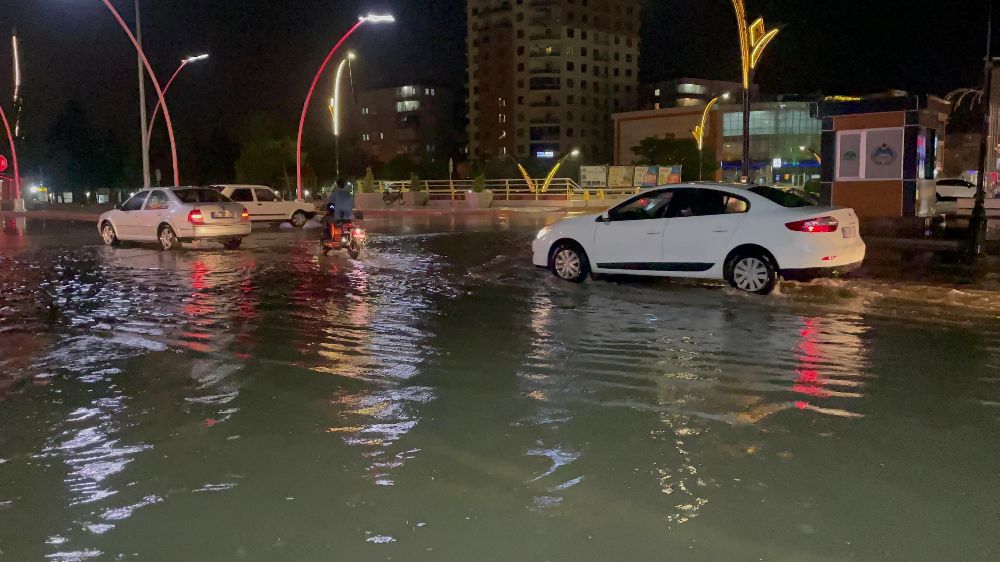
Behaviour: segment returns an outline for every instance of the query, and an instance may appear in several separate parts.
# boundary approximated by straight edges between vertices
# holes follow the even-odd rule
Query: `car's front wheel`
[[[105,221],[101,228],[101,236],[104,243],[109,246],[115,246],[120,243],[113,226],[109,221]]]
[[[778,271],[773,259],[765,253],[757,251],[750,251],[735,255],[728,262],[725,273],[726,280],[734,287],[741,290],[762,295],[770,294],[778,284]]]
[[[180,248],[181,244],[172,228],[168,225],[163,225],[160,229],[158,235],[158,239],[162,249],[166,251],[175,250]]]
[[[290,221],[291,225],[296,228],[302,228],[306,223],[308,219],[306,215],[301,211],[297,211],[291,216]]]
[[[564,280],[576,283],[582,283],[590,271],[589,262],[585,252],[580,246],[570,243],[561,243],[553,250],[550,266],[554,275]]]

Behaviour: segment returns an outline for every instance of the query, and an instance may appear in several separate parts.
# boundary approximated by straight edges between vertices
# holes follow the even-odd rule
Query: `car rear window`
[[[781,189],[765,186],[754,186],[748,189],[751,192],[761,196],[783,207],[790,208],[816,206],[818,203],[812,195],[802,191],[787,189]]]
[[[226,197],[218,192],[208,188],[200,188],[196,189],[190,189],[174,190],[175,195],[184,203],[221,203],[231,201]]]

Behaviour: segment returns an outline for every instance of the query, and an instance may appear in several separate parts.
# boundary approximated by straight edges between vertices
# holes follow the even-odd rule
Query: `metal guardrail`
[[[532,179],[531,183],[522,179],[485,179],[484,188],[492,192],[495,201],[558,200],[568,200],[611,199],[639,193],[638,188],[584,188],[569,178],[554,178],[546,189],[542,189],[545,182],[544,178]],[[422,180],[431,200],[463,200],[465,193],[474,190],[475,180],[463,179],[459,180]],[[411,183],[408,179],[398,181],[376,181],[376,191],[381,192],[388,190],[410,191]]]

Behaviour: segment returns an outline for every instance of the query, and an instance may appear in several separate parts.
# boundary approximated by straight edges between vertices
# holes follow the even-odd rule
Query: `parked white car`
[[[252,222],[288,222],[298,229],[302,227],[317,214],[314,206],[304,201],[286,201],[282,199],[281,195],[269,187],[257,185],[214,185],[213,188],[218,190],[227,197],[246,206],[249,211]]]
[[[947,178],[936,181],[936,192],[938,201],[945,201],[963,198],[974,198],[976,194],[977,188],[976,184],[970,182],[959,178]]]
[[[116,245],[121,241],[158,242],[164,250],[178,249],[183,241],[206,240],[220,242],[228,249],[239,249],[244,237],[250,234],[251,226],[248,210],[241,204],[233,202],[217,191],[202,187],[172,187],[168,188],[149,188],[138,191],[121,206],[100,216],[97,226],[102,239],[106,245]]]
[[[860,236],[858,219],[852,208],[820,207],[802,193],[769,187],[698,183],[666,186],[647,190],[598,215],[567,218],[541,230],[532,245],[534,265],[550,268],[557,277],[579,283],[590,273],[721,279],[740,289],[761,294],[772,292],[780,276],[808,278],[847,272],[860,267],[867,249]]]

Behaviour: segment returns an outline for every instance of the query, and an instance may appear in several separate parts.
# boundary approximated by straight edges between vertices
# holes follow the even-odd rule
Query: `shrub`
[[[480,193],[486,190],[486,180],[485,175],[480,174],[474,178],[472,186],[472,191],[476,193]]]
[[[425,183],[420,179],[418,175],[414,173],[415,174],[411,174],[410,181],[410,191],[415,192],[421,192],[425,191],[426,187]]]

